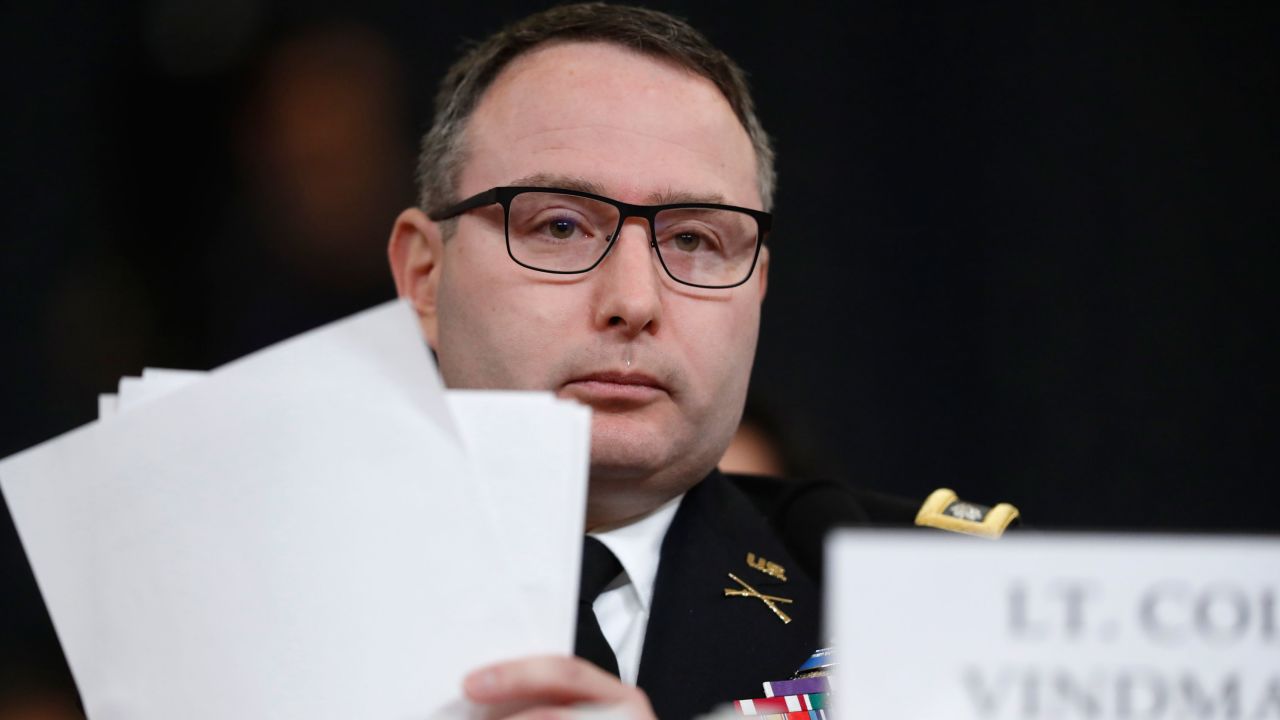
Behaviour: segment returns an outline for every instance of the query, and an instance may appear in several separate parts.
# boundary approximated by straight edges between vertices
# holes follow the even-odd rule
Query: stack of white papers
[[[152,370],[121,381],[118,395],[100,397],[100,420],[0,462],[0,483],[91,720],[200,718],[422,718],[474,716],[460,695],[463,675],[484,663],[531,654],[571,652],[589,455],[590,411],[547,394],[444,390],[409,306],[391,303],[259,351],[208,373]]]

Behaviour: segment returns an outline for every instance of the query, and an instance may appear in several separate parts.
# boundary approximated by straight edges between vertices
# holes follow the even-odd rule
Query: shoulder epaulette
[[[960,500],[953,490],[942,488],[931,493],[918,511],[915,521],[916,525],[996,539],[1000,537],[1006,529],[1019,515],[1017,508],[1007,503],[1000,503],[991,507]]]

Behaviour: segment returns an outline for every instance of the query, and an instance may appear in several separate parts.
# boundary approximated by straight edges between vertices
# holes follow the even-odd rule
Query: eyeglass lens
[[[549,192],[524,192],[512,198],[508,213],[507,237],[511,255],[520,263],[536,269],[558,272],[582,272],[594,266],[608,249],[611,235],[619,229],[619,209],[611,204],[595,199]],[[731,210],[695,208],[673,208],[657,212],[653,228],[660,259],[673,277],[683,282],[699,285],[731,285],[746,279],[753,263],[759,231],[756,219],[748,214]]]

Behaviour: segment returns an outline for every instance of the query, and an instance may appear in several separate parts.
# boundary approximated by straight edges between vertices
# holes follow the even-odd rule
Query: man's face
[[[418,217],[430,259],[416,281],[395,267],[400,293],[414,298],[448,386],[548,390],[591,406],[593,413],[589,518],[597,525],[624,521],[648,511],[697,482],[718,460],[738,423],[752,366],[767,272],[767,250],[748,283],[732,289],[705,290],[677,284],[664,273],[649,245],[647,224],[642,219],[627,219],[618,242],[599,266],[583,275],[552,275],[520,267],[507,256],[500,205],[462,214],[452,238],[440,240],[440,226]],[[761,208],[751,141],[722,95],[710,81],[666,63],[603,43],[565,43],[542,47],[511,62],[483,97],[469,121],[458,198],[503,185],[536,185],[590,190],[631,204],[706,201]]]

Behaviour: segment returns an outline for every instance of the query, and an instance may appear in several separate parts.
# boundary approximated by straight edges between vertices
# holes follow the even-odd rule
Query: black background
[[[1271,286],[1277,275],[1277,16],[1273,4],[885,3],[819,9],[760,3],[652,3],[687,18],[744,65],[780,156],[773,264],[754,387],[810,471],[913,496],[947,485],[974,501],[1013,500],[1039,528],[1280,530],[1275,453],[1275,326]],[[381,259],[395,210],[412,199],[411,158],[437,81],[464,38],[478,38],[542,3],[495,2],[456,7],[392,0],[334,3],[160,1],[116,4],[18,3],[4,10],[2,148],[3,335],[0,455],[7,455],[94,418],[95,395],[144,365],[205,368],[394,295]],[[270,201],[256,200],[251,128],[260,120],[263,78],[276,48],[314,32],[360,37],[385,72],[385,137],[372,144],[400,158],[383,164],[385,206],[349,232],[354,261],[309,274],[297,269],[306,244],[264,250],[279,233]],[[10,528],[0,547],[6,658],[25,658],[43,642],[20,551]]]

